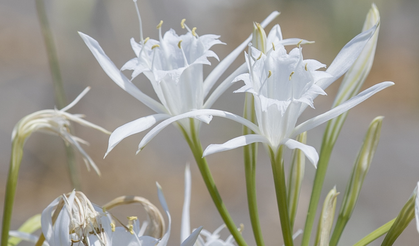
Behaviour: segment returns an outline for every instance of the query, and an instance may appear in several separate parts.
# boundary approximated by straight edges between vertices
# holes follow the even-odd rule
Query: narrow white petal
[[[201,225],[199,228],[195,229],[192,233],[187,239],[182,242],[181,246],[194,246],[203,227]]]
[[[315,148],[311,146],[307,145],[292,139],[288,139],[284,144],[286,146],[290,149],[300,149],[314,166],[316,169],[319,158],[319,156]]]
[[[66,111],[73,107],[76,103],[77,104],[80,99],[83,98],[86,93],[91,89],[90,86],[86,87],[72,102],[65,107],[60,110],[62,111]]]
[[[220,77],[231,64],[237,57],[252,39],[252,35],[250,35],[247,39],[234,50],[217,65],[208,76],[205,80],[204,83],[204,97],[206,97],[209,92]],[[264,28],[274,19],[279,15],[279,12],[275,11],[274,10],[260,25]]]
[[[169,238],[170,237],[171,225],[171,217],[168,208],[161,186],[157,183],[156,183],[158,190],[158,196],[160,203],[168,218],[168,227],[166,233],[157,245],[158,246],[166,246]]]
[[[164,113],[165,111],[164,107],[159,103],[144,93],[135,86],[115,65],[105,53],[97,41],[85,34],[79,32],[79,34],[86,44],[101,66],[105,72],[117,85],[143,103],[150,108],[158,113]]]
[[[416,225],[418,233],[419,231],[419,183],[418,181],[416,189],[417,193],[416,191],[415,207],[415,211]]]
[[[45,239],[45,240],[53,245],[55,245],[53,239],[53,232],[52,215],[61,198],[62,197],[58,197],[47,206],[43,211],[41,215],[42,234],[43,232]]]
[[[112,133],[109,139],[108,148],[106,153],[104,157],[105,158],[112,149],[120,142],[127,137],[132,135],[143,131],[146,130],[155,124],[155,123],[168,118],[171,116],[167,114],[156,114],[154,115],[146,116],[127,123],[119,127],[114,131]]]
[[[249,134],[251,135],[246,135],[237,137],[230,140],[222,144],[210,144],[205,150],[203,154],[203,157],[219,152],[221,152],[241,147],[250,144],[257,142],[268,143],[270,142],[263,136],[255,134]]]
[[[182,114],[174,116],[160,123],[147,133],[142,140],[139,145],[137,153],[141,151],[145,146],[149,142],[162,130],[166,127],[172,123],[185,118],[193,118],[202,115],[209,115],[226,118],[235,121],[248,127],[248,128],[256,133],[260,133],[259,128],[255,124],[248,120],[242,117],[225,111],[210,109],[203,109],[197,110],[192,111]]]
[[[322,80],[317,83],[321,88],[325,89],[332,83],[346,72],[352,65],[358,57],[369,40],[375,32],[378,26],[374,25],[373,27],[359,34],[346,44],[339,53],[326,71],[328,73],[332,75],[332,77],[328,78]]]
[[[394,85],[394,82],[383,82],[375,85],[365,90],[354,97],[334,108],[322,114],[308,120],[302,123],[295,128],[291,136],[292,139],[303,132],[307,131],[331,119],[336,117],[354,107],[370,97],[376,93],[390,86]]]
[[[184,183],[185,181],[184,187],[185,191],[184,192],[184,201],[182,213],[181,230],[181,242],[186,240],[190,234],[190,215],[189,211],[190,211],[191,190],[191,175],[189,165],[188,163],[185,168],[185,174]]]

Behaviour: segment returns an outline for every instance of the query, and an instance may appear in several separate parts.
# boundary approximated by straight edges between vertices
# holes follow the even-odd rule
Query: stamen
[[[137,14],[139,20],[140,36],[141,41],[143,41],[143,36],[142,27],[142,23],[140,14],[137,3],[137,0],[134,0],[134,2]]]
[[[191,32],[192,32],[192,35],[196,37],[197,36],[196,31],[196,29],[198,28],[194,27]]]
[[[262,55],[263,52],[260,52],[260,56],[255,60],[257,60],[261,59]]]
[[[163,23],[162,19],[159,24],[158,24],[156,28],[159,29],[160,29]]]
[[[152,46],[151,49],[154,50],[152,49],[156,48],[161,46],[158,44],[156,44]]]
[[[148,37],[144,40],[144,44],[146,44],[150,38]]]
[[[132,225],[128,225],[128,228],[129,232],[133,235],[134,234],[133,225],[131,224]]]
[[[138,217],[136,216],[129,216],[126,218],[130,221],[138,220]]]
[[[184,22],[185,24],[186,19],[182,19],[181,24],[182,29],[186,29],[185,28]]]
[[[292,72],[291,73],[289,77],[289,80],[291,80],[292,76],[295,72],[294,71]]]
[[[275,52],[275,46],[273,42],[272,43],[272,48]]]
[[[181,44],[183,40],[181,40],[178,42],[178,46],[180,50],[181,48]]]
[[[116,227],[114,222],[110,222],[112,223],[110,224],[112,232],[115,232],[115,227]]]
[[[297,43],[297,47],[300,47],[300,43],[301,44],[303,40],[301,40]]]
[[[241,223],[240,226],[239,230],[238,228],[239,233],[242,233],[244,229],[244,224]]]
[[[272,72],[273,71],[269,70],[268,78],[270,78],[272,74]]]
[[[306,63],[305,66],[305,70],[308,71],[308,67],[307,69],[308,63]]]

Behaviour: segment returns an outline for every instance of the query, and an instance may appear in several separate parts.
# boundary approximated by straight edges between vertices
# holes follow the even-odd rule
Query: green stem
[[[367,245],[383,235],[389,231],[396,219],[396,218],[388,222],[374,231],[369,234],[353,245],[355,246],[363,246]]]
[[[331,154],[335,143],[342,127],[344,120],[346,119],[347,113],[344,113],[338,117],[328,122],[322,142],[321,151],[320,150],[319,160],[316,172],[313,186],[310,201],[308,210],[306,220],[302,241],[302,246],[308,246],[309,244],[317,209],[319,202],[323,185],[327,170]]]
[[[256,191],[256,173],[257,151],[257,144],[253,144],[244,146],[244,158],[245,170],[246,186],[248,206],[250,219],[254,236],[255,237],[256,245],[261,246],[265,246],[260,225],[260,221],[258,211]],[[250,119],[253,123],[256,119],[254,108],[254,100],[253,95],[246,93],[244,112],[244,118]],[[243,129],[243,135],[254,133],[244,126]]]
[[[195,123],[192,118],[190,121],[190,136],[181,125],[180,127],[184,135],[193,154],[205,184],[216,207],[226,226],[234,238],[236,242],[239,246],[247,246],[247,245],[239,230],[237,228],[227,209],[224,204],[216,186],[213,178],[207,163],[206,159],[202,157],[203,155],[203,151],[202,146],[198,138],[198,134],[195,128]]]
[[[278,150],[276,156],[274,152],[270,147],[269,149],[273,174],[275,188],[278,208],[279,212],[282,232],[285,246],[292,246],[293,244],[292,232],[290,224],[287,197],[286,183],[285,176],[285,172],[282,157],[282,145]]]
[[[19,170],[23,154],[23,150],[24,140],[20,142],[17,137],[12,144],[12,151],[7,181],[5,195],[3,215],[2,228],[1,246],[8,246],[8,241],[10,226],[12,215],[13,205],[15,196]]]
[[[345,216],[345,217],[340,214],[337,221],[333,231],[332,237],[331,237],[329,245],[331,246],[335,246],[337,245],[339,241],[343,231],[349,219],[349,218]]]
[[[57,105],[56,106],[60,109],[66,106],[67,104],[66,96],[65,96],[61,74],[56,50],[51,30],[45,9],[44,0],[35,0],[36,8],[41,29],[44,40],[49,63],[50,70],[52,77],[54,88],[55,100]],[[66,146],[67,164],[70,178],[73,188],[81,191],[81,182],[78,174],[76,165],[74,149],[70,146]]]

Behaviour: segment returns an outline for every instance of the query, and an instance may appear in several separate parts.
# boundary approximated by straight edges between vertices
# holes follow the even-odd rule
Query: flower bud
[[[402,209],[399,213],[397,217],[392,226],[388,232],[381,245],[385,246],[388,245],[392,245],[399,236],[413,219],[416,216],[417,227],[418,226],[419,206],[418,192],[419,186],[419,181],[413,192],[411,196]],[[418,230],[419,232],[419,227]]]
[[[319,221],[318,230],[316,240],[316,246],[328,246],[329,242],[330,234],[333,223],[336,205],[336,199],[338,194],[339,196],[339,191],[338,193],[335,186],[328,194],[324,202],[323,207]]]

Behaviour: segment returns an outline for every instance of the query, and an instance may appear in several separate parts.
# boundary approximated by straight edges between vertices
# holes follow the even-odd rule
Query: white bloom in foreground
[[[189,165],[187,165],[185,169],[185,191],[183,209],[182,215],[181,236],[182,241],[187,238],[190,233],[190,217],[189,213],[190,209],[191,189],[191,175]],[[201,230],[198,238],[194,246],[235,246],[233,236],[230,234],[226,241],[221,240],[219,233],[227,226],[223,225],[218,228],[212,233],[204,229]]]
[[[70,133],[71,124],[70,121],[76,122],[80,124],[103,132],[107,134],[111,133],[101,127],[82,119],[85,116],[78,114],[71,114],[67,112],[70,109],[91,89],[88,86],[76,99],[67,106],[59,110],[55,109],[41,110],[26,116],[19,121],[14,128],[12,134],[12,141],[24,141],[34,132],[40,131],[60,136],[66,143],[75,147],[82,155],[88,170],[92,167],[99,174],[100,174],[99,170],[91,158],[82,148],[79,143],[88,144],[86,141],[75,136]]]
[[[209,124],[212,115],[200,113],[198,111],[210,108],[222,93],[231,86],[232,80],[238,75],[246,71],[245,63],[229,76],[210,94],[214,85],[225,71],[237,57],[251,40],[251,36],[239,46],[215,67],[205,80],[203,74],[203,64],[211,65],[207,58],[212,57],[218,58],[216,54],[209,49],[214,45],[222,43],[216,35],[198,35],[195,28],[189,29],[182,19],[181,26],[187,29],[187,33],[183,35],[178,35],[171,29],[163,35],[161,31],[162,21],[157,27],[159,31],[159,41],[143,37],[140,17],[140,42],[131,39],[131,44],[136,57],[128,61],[120,70],[132,70],[132,80],[142,73],[149,79],[160,102],[158,102],[142,92],[120,71],[105,53],[97,41],[85,34],[79,33],[82,38],[103,69],[113,81],[130,94],[155,111],[157,114],[140,118],[117,128],[111,135],[106,156],[120,141],[129,136],[146,130],[158,122],[163,121],[175,116],[188,114],[181,118],[179,123],[189,132],[188,121],[181,121],[185,118],[195,118]],[[302,39],[285,39],[281,38],[274,41],[284,44],[297,44]],[[260,24],[264,27],[280,13],[275,11]]]
[[[116,227],[108,211],[103,212],[102,208],[96,205],[91,203],[83,193],[74,191],[68,195],[64,195],[54,200],[42,213],[42,231],[45,237],[46,244],[53,246],[71,246],[76,245],[99,246],[166,246],[170,237],[171,225],[171,218],[161,187],[157,184],[159,200],[168,218],[168,226],[167,231],[163,234],[160,229],[164,226],[164,220],[162,220],[161,215],[157,208],[146,200],[147,204],[142,204],[148,213],[148,220],[143,222],[141,226],[136,216],[128,217],[128,225],[124,225],[120,227]],[[183,242],[180,246],[193,246],[197,239],[202,228],[202,226],[191,233]],[[157,234],[163,236],[160,238],[152,237]],[[123,204],[123,201],[111,207]],[[133,203],[125,200],[125,204]],[[146,209],[150,206],[154,208]],[[157,223],[157,227],[152,226]]]
[[[257,123],[256,130],[254,124],[247,120],[243,123],[256,133],[254,134],[237,137],[223,144],[211,145],[204,151],[204,156],[218,152],[232,149],[256,142],[261,142],[265,144],[276,154],[280,146],[284,145],[291,149],[297,148],[302,150],[310,161],[316,166],[318,161],[318,152],[312,147],[299,142],[293,139],[301,133],[309,130],[345,112],[368,98],[379,91],[394,84],[393,82],[384,82],[376,85],[364,91],[336,107],[296,126],[297,121],[301,114],[308,105],[314,108],[313,101],[318,95],[325,95],[324,89],[348,70],[376,29],[376,26],[358,35],[345,46],[325,72],[316,70],[326,66],[315,60],[303,60],[302,49],[299,45],[288,54],[282,45],[272,45],[266,54],[253,47],[249,47],[249,52],[246,56],[249,73],[238,76],[235,81],[244,80],[245,86],[235,92],[246,92],[254,94]]]

